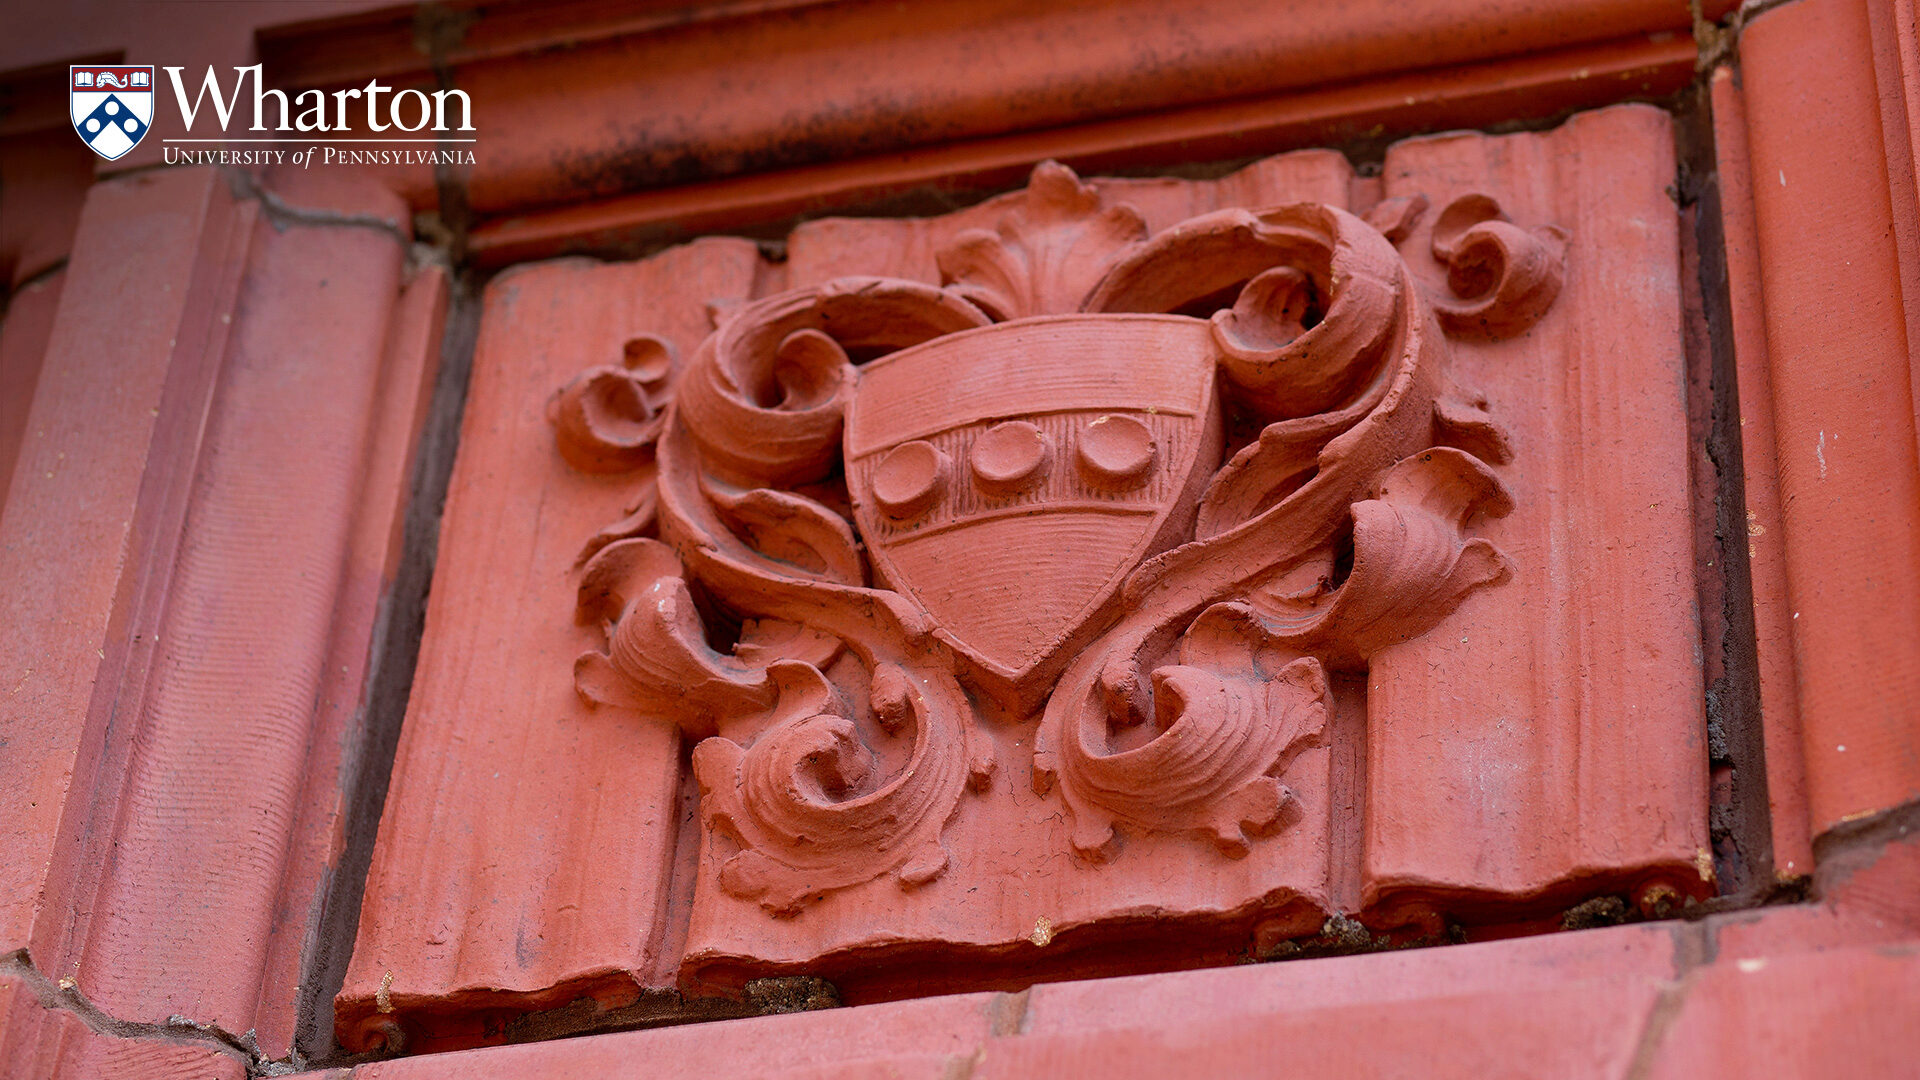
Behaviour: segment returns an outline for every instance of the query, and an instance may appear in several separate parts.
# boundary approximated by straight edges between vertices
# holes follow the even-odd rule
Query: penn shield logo
[[[137,146],[150,129],[154,115],[154,68],[150,66],[119,66],[78,65],[70,67],[70,115],[76,132],[96,154],[108,160],[117,160]]]

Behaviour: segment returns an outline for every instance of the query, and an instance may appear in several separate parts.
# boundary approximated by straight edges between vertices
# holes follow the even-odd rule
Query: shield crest
[[[1142,561],[1184,538],[1201,488],[1220,463],[1222,437],[1215,382],[1217,354],[1207,322],[1169,315],[1079,315],[1020,320],[952,334],[889,355],[863,366],[843,438],[848,481],[858,523],[884,584],[911,597],[939,622],[946,641],[985,672],[1022,689],[1046,678],[1103,622],[1125,577]]]
[[[138,145],[150,128],[154,113],[153,66],[75,65],[70,68],[70,115],[75,131],[95,153],[108,160],[117,160]]]

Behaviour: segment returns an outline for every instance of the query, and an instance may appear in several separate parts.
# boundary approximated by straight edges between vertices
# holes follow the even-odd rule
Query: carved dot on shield
[[[948,463],[947,456],[928,442],[915,440],[896,447],[887,453],[875,468],[872,485],[875,498],[881,509],[894,520],[907,520],[923,514],[937,503],[945,488]]]
[[[1090,482],[1107,487],[1130,488],[1143,484],[1153,471],[1156,454],[1156,444],[1151,430],[1137,418],[1123,415],[1104,415],[1088,423],[1082,430],[1078,441],[1077,456],[1081,471]]]
[[[130,117],[123,122],[123,126],[126,131],[130,133],[136,130],[137,126],[137,122],[134,118]]]
[[[1026,490],[1036,485],[1044,477],[1048,447],[1046,436],[1034,425],[1024,421],[1008,421],[995,426],[976,439],[969,456],[976,483],[985,491],[996,494],[1011,494]]]
[[[86,122],[87,130],[91,133],[98,132],[101,126],[100,121],[95,118],[89,118]]]
[[[118,114],[119,108],[118,103],[110,100],[106,103],[105,108],[106,112],[110,115]]]

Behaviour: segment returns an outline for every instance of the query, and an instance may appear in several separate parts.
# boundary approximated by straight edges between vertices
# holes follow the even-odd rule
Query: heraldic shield
[[[118,160],[140,143],[150,129],[154,115],[153,66],[75,65],[70,68],[70,119],[76,132],[96,154],[108,160]]]
[[[891,354],[864,367],[847,417],[845,451],[849,492],[878,577],[931,614],[949,644],[997,678],[1021,685],[1099,626],[1127,573],[1189,531],[1203,483],[1219,465],[1221,438],[1215,375],[1218,354],[1207,323],[1177,316],[1102,315],[1027,319],[954,334]]]

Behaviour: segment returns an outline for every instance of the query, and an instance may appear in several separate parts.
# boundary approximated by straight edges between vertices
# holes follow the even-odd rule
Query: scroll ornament
[[[1398,248],[1427,209],[1425,198],[1388,200],[1363,218],[1322,203],[1213,211],[1151,235],[1139,213],[1047,162],[994,230],[964,231],[937,257],[943,284],[846,277],[736,307],[684,363],[664,339],[637,338],[618,363],[584,371],[554,397],[558,449],[575,468],[632,477],[625,516],[585,543],[577,617],[606,631],[607,646],[576,661],[575,686],[587,701],[671,722],[690,737],[708,843],[722,843],[721,889],[789,917],[837,890],[889,875],[909,890],[936,880],[949,865],[942,834],[963,803],[1002,782],[984,724],[1037,722],[1029,782],[1069,814],[1073,850],[1093,862],[1114,857],[1126,832],[1191,834],[1231,859],[1304,813],[1284,781],[1292,761],[1324,738],[1331,672],[1362,672],[1373,652],[1429,631],[1473,591],[1505,582],[1510,560],[1469,528],[1512,507],[1494,467],[1510,462],[1509,441],[1484,404],[1449,378],[1447,334],[1500,338],[1525,332],[1552,304],[1561,282],[1564,234],[1514,225],[1486,195],[1456,198],[1436,216],[1431,248],[1451,295],[1425,297]]]

